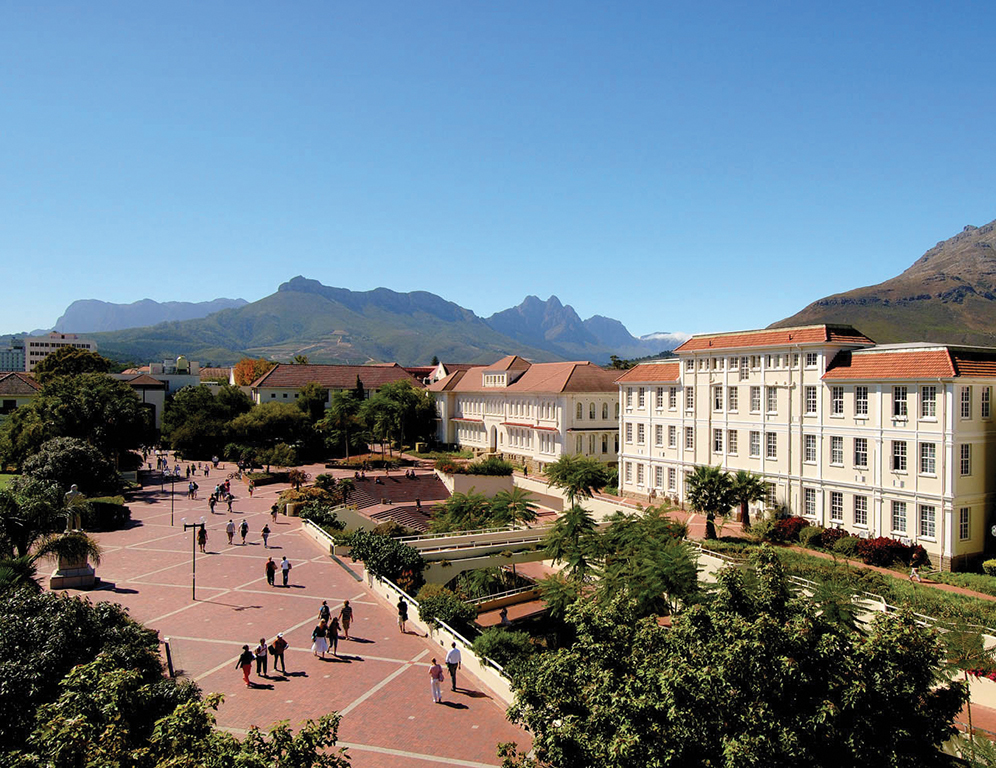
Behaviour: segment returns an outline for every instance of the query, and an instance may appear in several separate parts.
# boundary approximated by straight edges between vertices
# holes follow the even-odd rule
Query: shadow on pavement
[[[455,692],[470,698],[486,698],[490,699],[491,697],[485,693],[480,691],[458,688]]]
[[[443,701],[438,702],[444,706],[456,709],[468,709],[470,708],[466,705],[458,702]]]

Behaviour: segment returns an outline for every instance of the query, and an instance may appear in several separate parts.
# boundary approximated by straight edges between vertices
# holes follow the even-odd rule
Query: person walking
[[[216,497],[212,494],[209,498],[209,507],[211,514],[214,514],[217,501]]]
[[[236,665],[236,669],[241,668],[246,687],[252,687],[250,680],[250,676],[252,669],[252,665],[254,657],[248,645],[243,645],[241,654]]]
[[[445,658],[446,665],[450,674],[452,683],[452,691],[457,691],[456,676],[457,670],[461,668],[461,651],[456,647],[456,643],[452,642],[451,647]]]
[[[255,484],[253,480],[250,480],[248,484],[248,491],[250,498],[252,498],[254,492]]]
[[[207,537],[206,527],[202,525],[199,529],[197,535],[197,541],[199,549],[202,553],[206,553],[206,549]]]
[[[246,543],[246,538],[249,531],[249,527],[247,521],[243,518],[239,529],[241,536],[243,547]]]
[[[265,571],[267,582],[270,586],[274,586],[275,580],[276,565],[271,557],[269,557],[265,565]]]
[[[268,659],[268,650],[265,638],[260,638],[258,646],[255,648],[254,653],[256,664],[256,674],[265,678],[268,677],[267,671]]]
[[[349,600],[345,600],[339,615],[342,625],[345,639],[350,639],[349,634],[349,628],[353,619],[353,610],[349,603]]]
[[[271,506],[271,517],[274,524],[276,524],[277,520],[277,514],[278,514],[276,505]]]
[[[406,625],[408,618],[408,605],[403,596],[399,598],[397,605],[398,613],[398,621],[400,632],[407,634]]]
[[[225,529],[228,537],[229,544],[232,545],[235,532],[236,528],[234,523],[232,519],[230,519],[227,524]]]
[[[232,510],[232,505],[234,497],[229,493],[227,496],[226,500],[227,504],[227,509],[231,514]]]
[[[274,657],[274,667],[275,671],[281,671],[286,674],[285,654],[288,644],[284,638],[282,633],[279,633],[271,646]]]
[[[443,668],[438,663],[436,658],[432,658],[432,665],[429,670],[431,694],[434,703],[442,703],[442,682],[444,678]]]
[[[264,526],[261,532],[262,537],[264,545],[264,548],[268,548],[268,538],[270,534],[271,530],[270,530],[269,526],[264,524]]]
[[[329,647],[333,654],[333,656],[337,656],[337,651],[339,636],[339,631],[340,627],[338,617],[332,617],[327,628],[327,636]]]
[[[282,573],[283,586],[286,587],[288,586],[289,577],[289,573],[292,567],[291,563],[287,559],[285,555],[282,559],[280,566]]]
[[[320,620],[327,622],[330,618],[330,609],[327,603],[327,601],[323,600],[318,614]]]
[[[328,649],[327,636],[327,625],[325,620],[321,620],[319,624],[314,629],[312,635],[313,644],[312,644],[313,656],[320,656],[323,660]]]

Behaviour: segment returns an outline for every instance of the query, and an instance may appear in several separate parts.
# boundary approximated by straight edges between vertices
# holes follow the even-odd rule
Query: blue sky
[[[616,316],[635,334],[762,327],[827,294],[885,280],[903,270],[937,241],[996,218],[995,4],[989,3],[699,3],[418,2],[0,3],[0,253],[7,289],[0,305],[0,333],[51,326],[72,299],[201,301],[221,296],[259,299],[296,274],[352,289],[430,290],[486,316],[533,295],[555,294],[582,314]]]

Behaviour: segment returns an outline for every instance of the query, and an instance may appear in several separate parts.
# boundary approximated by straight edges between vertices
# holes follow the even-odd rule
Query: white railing
[[[473,535],[507,532],[512,532],[518,530],[530,530],[527,528],[522,528],[512,525],[463,531],[453,531],[437,533],[430,533],[404,537],[398,539],[404,543],[415,542],[424,540],[437,539],[456,536]]]
[[[537,590],[535,585],[524,586],[503,592],[484,596],[465,601],[469,605],[478,605],[483,603],[497,600],[523,593]]]

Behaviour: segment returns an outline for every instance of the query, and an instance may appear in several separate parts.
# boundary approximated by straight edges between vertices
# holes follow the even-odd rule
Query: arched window
[[[590,403],[589,408],[589,418],[593,421],[596,417],[596,403]]]
[[[608,452],[607,447],[608,449],[608,436],[604,433],[601,438],[601,453],[604,454]]]
[[[608,420],[609,416],[609,408],[608,403],[603,403],[602,410],[602,420]]]
[[[576,416],[577,420],[583,420],[583,404],[579,402],[576,408]]]
[[[620,413],[620,405],[618,401],[615,404],[615,418],[618,420]]]
[[[576,438],[576,453],[580,454],[583,450],[583,436],[579,435]]]

